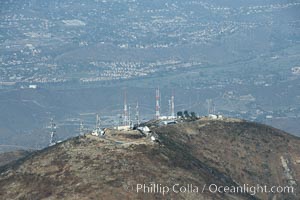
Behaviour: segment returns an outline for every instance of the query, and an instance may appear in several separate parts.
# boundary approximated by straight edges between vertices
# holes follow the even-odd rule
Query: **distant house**
[[[37,85],[29,85],[29,89],[37,89]]]
[[[291,69],[293,74],[298,75],[300,75],[300,67],[294,67]]]

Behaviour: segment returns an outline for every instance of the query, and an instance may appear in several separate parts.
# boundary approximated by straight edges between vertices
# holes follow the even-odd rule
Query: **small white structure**
[[[209,117],[211,119],[218,119],[218,116],[213,114],[209,114],[208,118]]]
[[[158,124],[163,125],[175,124],[178,123],[174,120],[165,120],[163,121],[162,121]]]
[[[95,136],[99,136],[99,135],[98,131],[94,130],[93,130],[91,134],[91,135]]]
[[[151,131],[149,127],[147,126],[143,126],[145,127],[139,127],[136,129],[142,132],[142,134],[143,134],[147,136],[151,133]]]
[[[157,119],[162,120],[175,119],[177,118],[174,116],[161,116]]]
[[[126,125],[122,126],[117,126],[116,129],[120,131],[128,131],[132,128],[130,127],[132,126]]]
[[[168,119],[168,116],[159,116],[158,120],[159,119],[160,120],[164,120]]]
[[[151,141],[156,141],[156,138],[153,136],[150,137]]]
[[[145,127],[138,127],[137,129],[142,131],[145,132],[151,132],[151,131],[148,126],[143,126]]]
[[[222,120],[223,118],[223,116],[221,115],[208,114],[210,115],[208,116],[210,119],[217,120],[217,119]]]
[[[62,142],[63,141],[59,140],[53,143],[50,143],[49,146],[53,146]]]
[[[101,129],[94,129],[91,134],[91,135],[96,136],[103,136],[105,132]]]
[[[155,133],[150,133],[151,135],[150,136],[150,140],[153,142],[159,142],[159,138],[157,134]]]

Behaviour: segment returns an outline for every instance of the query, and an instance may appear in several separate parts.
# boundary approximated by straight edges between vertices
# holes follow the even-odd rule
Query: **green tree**
[[[191,112],[191,117],[192,119],[196,119],[197,117],[195,112]]]
[[[190,116],[187,110],[184,111],[184,116],[187,118],[191,117]]]
[[[182,111],[178,111],[177,113],[177,117],[183,117],[183,115]]]

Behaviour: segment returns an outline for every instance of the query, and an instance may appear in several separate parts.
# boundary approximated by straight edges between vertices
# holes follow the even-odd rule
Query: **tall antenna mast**
[[[101,123],[100,117],[97,113],[96,118],[96,125],[95,129],[96,127],[96,131],[99,135],[100,131],[100,127]]]
[[[155,115],[156,119],[159,119],[160,115],[160,92],[158,87],[156,90],[156,111]]]
[[[213,114],[216,114],[216,112],[215,109],[216,111],[215,107],[215,103],[213,101]]]
[[[127,98],[126,89],[124,92],[124,112],[123,125],[125,126],[129,125],[128,122],[129,118],[128,120],[128,113],[127,102]]]
[[[50,144],[49,145],[51,146],[55,144],[56,142],[56,124],[54,122],[53,118],[51,118],[51,125],[50,140]]]
[[[171,99],[171,117],[174,118],[175,118],[175,109],[174,106],[175,108],[174,99],[174,94],[172,94]]]
[[[79,127],[80,135],[84,135],[84,128],[83,121],[81,121],[80,124],[80,129]]]
[[[171,99],[168,100],[169,112],[169,116],[172,116],[172,112],[171,109],[172,111],[171,104]]]
[[[128,115],[128,125],[131,126],[131,107],[129,104]]]
[[[135,119],[136,117],[136,123],[138,127],[140,123],[139,110],[139,105],[137,101],[136,108],[136,114]]]
[[[207,99],[208,109],[208,116],[210,114],[214,114],[215,112],[215,107],[212,99]]]
[[[208,99],[206,100],[207,104],[207,115],[211,114],[210,113],[210,99]]]

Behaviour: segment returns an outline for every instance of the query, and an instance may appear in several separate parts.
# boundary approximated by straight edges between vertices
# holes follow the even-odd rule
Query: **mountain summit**
[[[274,128],[265,125],[233,119],[214,120],[203,118],[198,120],[168,125],[156,125],[156,123],[146,123],[155,138],[143,135],[138,130],[122,131],[107,129],[103,138],[90,135],[76,137],[45,149],[33,153],[20,160],[11,163],[1,168],[0,183],[0,196],[4,199],[163,199],[282,199],[298,199],[300,172],[300,139]],[[262,192],[258,189],[267,189]],[[293,191],[288,189],[293,187]]]

